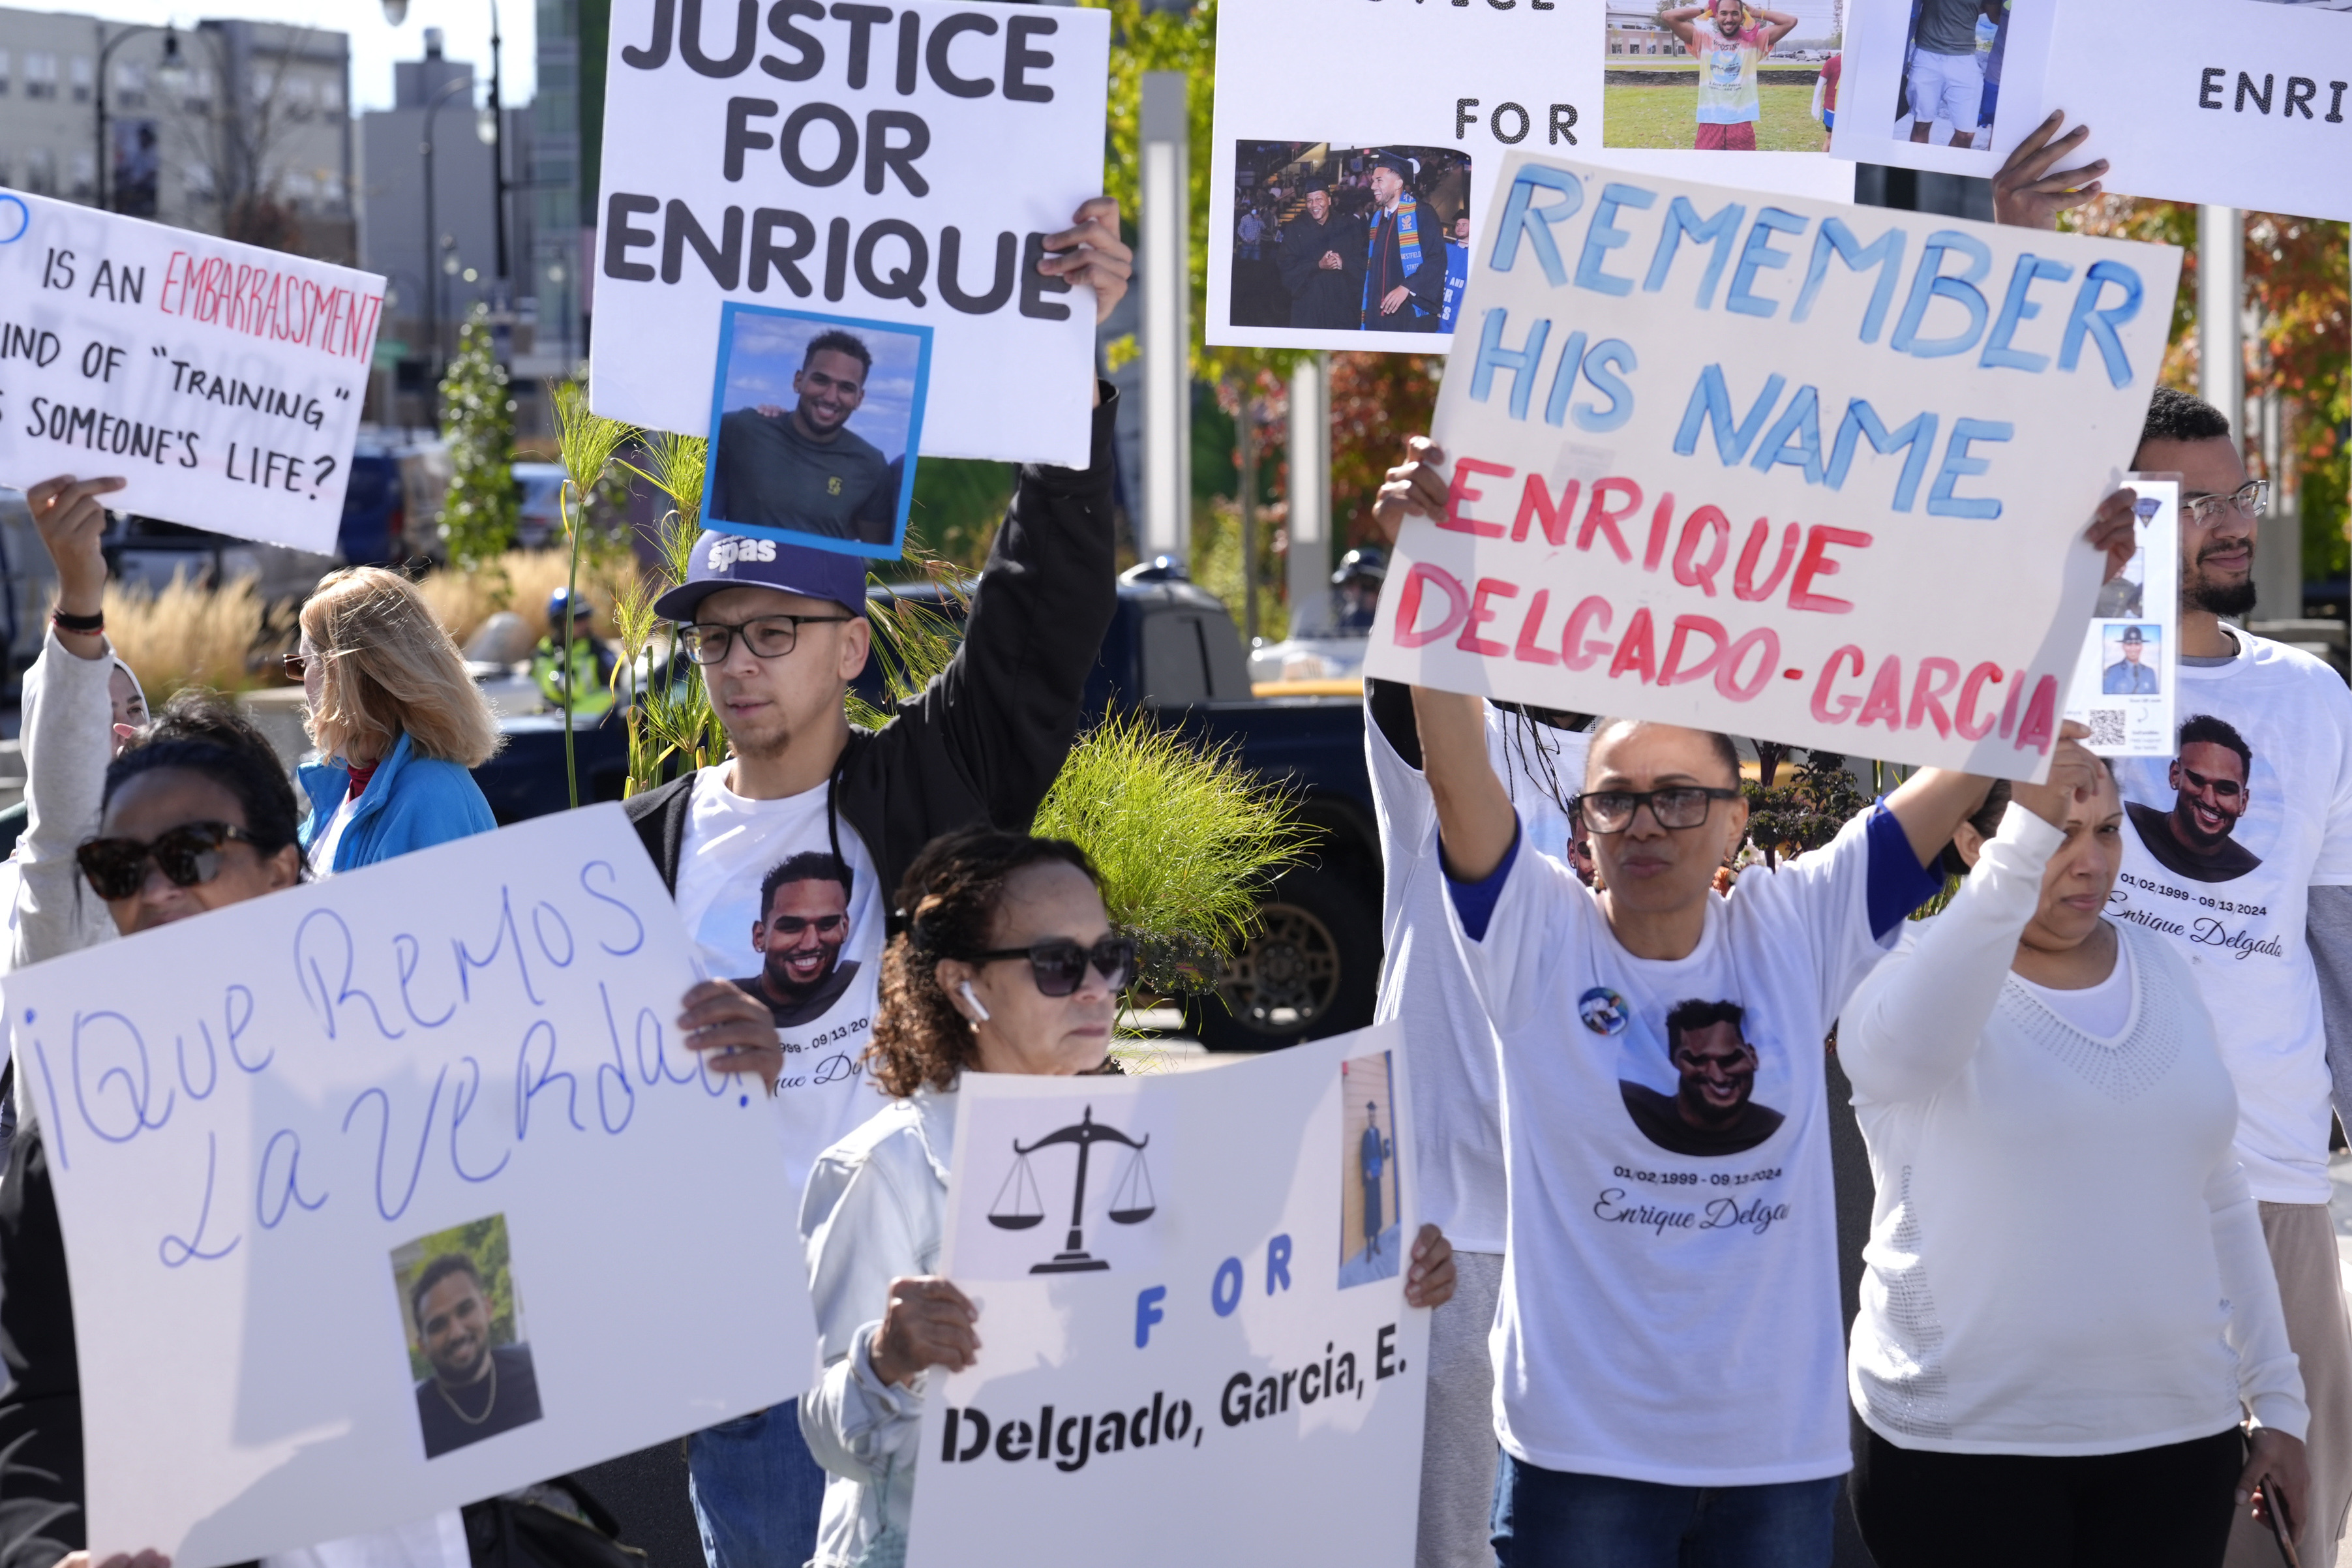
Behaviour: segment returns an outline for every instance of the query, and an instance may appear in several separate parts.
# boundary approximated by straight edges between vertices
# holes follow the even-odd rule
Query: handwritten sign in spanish
[[[942,1270],[981,1305],[979,1364],[953,1377],[929,1372],[908,1558],[910,1568],[992,1561],[1097,1568],[1108,1553],[1130,1563],[1323,1562],[1402,1568],[1413,1561],[1429,1313],[1405,1305],[1402,1282],[1418,1217],[1402,1033],[1385,1025],[1207,1072],[1119,1079],[965,1076],[959,1099]]]
[[[333,552],[383,301],[383,279],[370,274],[37,195],[0,190],[0,483],[23,488],[59,474],[122,476],[129,484],[108,501],[121,510],[323,553]]]
[[[615,805],[541,819],[227,909],[8,975],[4,992],[16,1053],[46,1139],[69,1258],[82,1384],[89,1539],[99,1555],[156,1547],[187,1568],[205,1568],[398,1524],[759,1409],[796,1394],[814,1363],[814,1328],[781,1153],[758,1080],[706,1074],[673,1026],[695,970],[669,896]],[[761,1354],[708,1329],[715,1321],[760,1324]]]
[[[1577,710],[1643,717],[1880,758],[2025,779],[2044,767],[2105,563],[2082,538],[2095,508],[2129,466],[2166,340],[2180,254],[2173,248],[1744,193],[1522,157],[1504,170],[1495,226],[1480,242],[1433,430],[1451,464],[1445,515],[1407,524],[1371,638],[1368,674]]]
[[[1093,292],[1037,273],[1045,237],[1067,227],[1077,205],[1101,191],[1110,18],[1105,10],[918,1],[898,7],[824,7],[815,0],[731,6],[622,0],[612,10],[595,292],[593,396],[597,412],[656,428],[700,432],[709,423],[723,301],[730,300],[933,328],[937,336],[920,455],[1087,464],[1095,326]]]

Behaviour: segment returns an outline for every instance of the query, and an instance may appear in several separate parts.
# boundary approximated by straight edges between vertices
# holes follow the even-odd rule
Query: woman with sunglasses
[[[2190,967],[2158,935],[2105,916],[2123,858],[2123,803],[2108,766],[2068,739],[2053,756],[2047,784],[1997,785],[1987,807],[1958,830],[1947,863],[1968,879],[1943,913],[1907,927],[1898,948],[1861,984],[1842,1017],[1839,1049],[1878,1186],[1848,1376],[1856,1419],[1850,1494],[1864,1538],[1882,1568],[2003,1563],[2042,1568],[2126,1562],[2155,1568],[2219,1568],[2237,1517],[2260,1490],[2258,1517],[2303,1521],[2312,1482],[2303,1441],[2310,1418],[2254,1200],[2234,1148],[2239,1101]]]
[[[301,609],[299,650],[285,659],[288,674],[304,682],[307,728],[323,760],[300,768],[300,784],[310,806],[302,835],[315,875],[326,877],[496,826],[488,805],[468,771],[494,754],[499,741],[496,722],[450,637],[407,579],[381,568],[359,566],[329,575]]]
[[[1055,1076],[1117,1072],[1108,1050],[1120,992],[1134,972],[1134,944],[1112,930],[1089,862],[1073,843],[976,829],[935,840],[910,867],[896,900],[911,924],[887,949],[868,1068],[893,1104],[819,1157],[804,1194],[801,1226],[808,1249],[826,1375],[800,1403],[802,1432],[830,1476],[814,1563],[820,1568],[898,1561],[911,1512],[923,1373],[929,1366],[970,1367],[979,1348],[978,1310],[962,1290],[934,1273],[942,1244],[958,1081],[964,1071]],[[1424,1226],[1414,1246],[1405,1294],[1413,1306],[1436,1306],[1453,1294],[1452,1250],[1433,1226]]]

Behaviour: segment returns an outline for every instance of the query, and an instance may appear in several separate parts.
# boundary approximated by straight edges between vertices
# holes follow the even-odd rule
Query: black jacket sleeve
[[[1410,685],[1373,678],[1366,681],[1367,712],[1389,745],[1407,765],[1420,772],[1423,765]]]
[[[1025,830],[1065,760],[1078,726],[1083,691],[1117,605],[1112,442],[1117,393],[1106,384],[1093,416],[1090,463],[1085,470],[1026,465],[978,585],[962,642],[950,666],[870,739],[856,736],[839,780],[840,811],[865,837],[889,891],[923,845],[937,835],[982,821],[1007,829]]]
[[[61,1556],[86,1545],[83,1457],[77,1351],[63,1239],[39,1130],[26,1128],[11,1148],[6,1180],[0,1186],[0,1352],[9,1382],[0,1399],[0,1568],[48,1568]]]

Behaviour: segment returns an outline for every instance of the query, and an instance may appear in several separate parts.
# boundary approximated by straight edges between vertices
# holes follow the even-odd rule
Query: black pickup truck
[[[1139,709],[1210,745],[1231,744],[1246,768],[1293,785],[1318,841],[1310,858],[1269,886],[1259,934],[1230,962],[1218,993],[1188,1005],[1189,1026],[1213,1049],[1266,1049],[1360,1026],[1370,1021],[1381,955],[1381,861],[1365,754],[1362,700],[1351,694],[1254,695],[1240,634],[1222,600],[1164,567],[1146,565],[1122,576],[1116,614],[1085,693],[1090,718],[1118,707]],[[501,825],[563,808],[567,802],[560,714],[504,720],[507,746],[475,773]],[[620,799],[625,778],[625,740],[618,716],[574,734],[583,799]],[[880,668],[871,660],[857,687],[870,701],[882,700]],[[936,588],[896,589],[938,603]]]

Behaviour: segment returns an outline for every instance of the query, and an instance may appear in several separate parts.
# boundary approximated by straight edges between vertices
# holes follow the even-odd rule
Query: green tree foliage
[[[656,617],[652,606],[663,593],[687,580],[700,529],[700,509],[708,446],[707,438],[658,431],[643,431],[638,459],[617,465],[650,482],[674,503],[657,527],[658,572],[639,574],[615,605],[614,620],[622,639],[625,668],[633,668],[641,654],[664,672],[628,705],[630,773],[624,793],[634,795],[660,783],[665,773],[707,765],[727,755],[725,733],[697,669],[675,644],[669,627]]]
[[[519,521],[520,493],[511,471],[515,410],[506,370],[496,358],[487,308],[478,303],[460,330],[458,352],[441,382],[443,434],[450,447],[453,473],[440,525],[451,564],[462,568],[491,567],[514,542]]]

